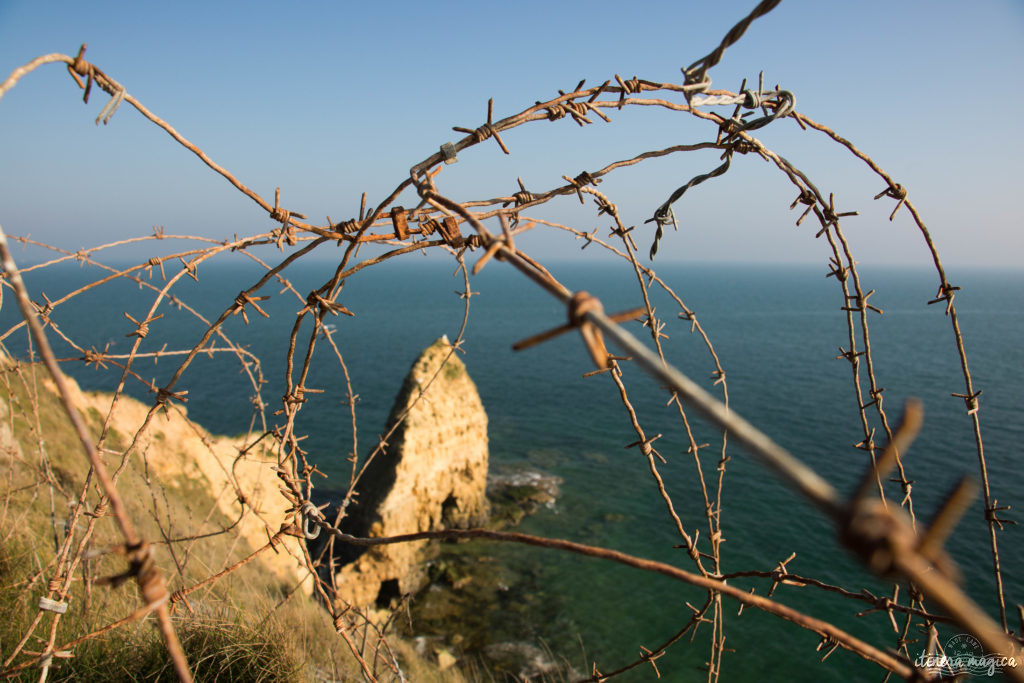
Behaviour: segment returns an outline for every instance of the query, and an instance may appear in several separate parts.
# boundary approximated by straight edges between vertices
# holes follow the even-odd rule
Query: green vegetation
[[[358,677],[358,670],[345,645],[335,632],[325,611],[307,598],[296,593],[280,608],[280,599],[270,600],[279,589],[252,590],[243,582],[227,579],[231,585],[223,590],[190,600],[193,613],[179,603],[175,616],[175,626],[197,681],[257,681],[350,680]],[[161,638],[150,621],[130,624],[74,646],[72,658],[54,658],[49,680],[123,681],[128,680],[176,681]],[[5,618],[0,621],[0,647],[5,658],[24,635],[36,613],[35,605],[46,588],[40,581],[30,589],[28,601],[23,596],[27,578],[35,573],[37,555],[9,539],[0,549],[0,610]],[[71,607],[59,622],[57,646],[88,633],[131,611],[138,603],[134,586],[128,583],[116,591],[95,587],[90,601],[80,589],[73,588],[67,600]],[[40,668],[34,665],[12,678],[17,681],[38,681]],[[25,649],[39,653],[42,644],[34,636]],[[45,639],[50,628],[37,628],[36,635]],[[416,659],[409,647],[400,649],[408,659]],[[43,623],[48,625],[52,618],[48,612]],[[424,662],[415,662],[412,666],[427,667]]]
[[[197,680],[292,681],[302,679],[304,663],[295,656],[292,642],[280,617],[272,617],[261,623],[247,623],[244,614],[235,612],[234,616],[176,616],[177,629]],[[176,681],[161,639],[150,623],[128,625],[74,647],[72,658],[54,658],[50,671],[50,680],[122,681],[127,680]],[[0,549],[0,609],[6,617],[0,621],[0,643],[5,657],[21,639],[35,616],[38,597],[46,591],[41,581],[29,589],[30,600],[21,599],[27,577],[34,574],[35,554],[8,540]],[[67,600],[71,607],[60,621],[56,643],[61,644],[97,629],[113,617],[128,613],[136,602],[134,587],[127,583],[118,594],[99,595],[107,589],[94,588],[92,599],[73,589]],[[29,667],[13,680],[36,681],[39,677],[39,667]],[[25,648],[38,653],[41,644],[34,637]],[[35,634],[45,638],[50,629],[41,627]],[[48,625],[52,617],[48,614],[43,623]]]
[[[444,375],[447,380],[452,381],[465,374],[464,366],[449,361],[444,368]]]

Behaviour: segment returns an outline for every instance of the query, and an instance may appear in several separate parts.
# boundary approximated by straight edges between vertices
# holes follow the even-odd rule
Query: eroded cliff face
[[[269,529],[276,532],[285,522],[290,503],[279,493],[277,476],[271,469],[278,461],[268,449],[252,448],[241,454],[241,449],[254,440],[253,435],[215,436],[183,416],[183,410],[159,414],[138,443],[118,487],[136,524],[148,539],[160,538],[150,519],[157,505],[160,513],[170,516],[173,509],[188,507],[188,515],[162,519],[170,536],[202,536],[230,526],[228,535],[205,542],[210,554],[201,561],[229,565],[267,543]],[[302,561],[301,540],[287,535],[277,545],[277,552],[263,552],[255,562],[286,586],[298,584],[307,595],[312,592],[312,580]],[[142,426],[151,407],[123,394],[119,399],[109,427],[122,448]],[[70,376],[66,380],[73,404],[98,429],[111,407],[113,396],[105,393],[82,391]],[[61,468],[77,474],[68,475],[74,491],[88,464],[76,447],[68,456],[74,463]],[[17,441],[8,429],[0,430],[0,444],[17,446]],[[56,388],[49,376],[41,375],[41,386],[56,396]],[[157,548],[158,563],[174,566],[161,545]],[[106,454],[108,467],[113,471],[120,459],[118,454]],[[249,505],[242,507],[237,492],[241,491]],[[0,416],[6,417],[9,408],[0,405]],[[0,357],[0,363],[10,364],[9,360]],[[212,571],[202,570],[203,578]],[[55,413],[62,424],[62,413]]]
[[[485,524],[490,508],[485,494],[488,464],[487,417],[474,383],[446,337],[440,338],[416,359],[397,397],[388,422],[388,430],[398,423],[385,452],[377,456],[367,469],[357,487],[358,495],[342,528],[354,535],[380,537],[446,528],[462,528]],[[340,598],[354,605],[370,605],[417,590],[425,581],[423,563],[431,554],[429,541],[376,546],[368,550],[354,549],[336,578]]]

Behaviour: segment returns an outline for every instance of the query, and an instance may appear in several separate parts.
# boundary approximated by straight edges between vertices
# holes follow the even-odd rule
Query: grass
[[[178,613],[175,626],[197,681],[289,681],[316,680],[315,671],[330,669],[355,674],[353,667],[340,656],[336,663],[329,657],[309,657],[303,653],[332,650],[318,641],[322,638],[338,641],[319,608],[308,602],[279,613],[268,612],[266,599],[258,599],[258,608],[248,611],[231,608],[228,603],[216,600],[200,605],[196,615]],[[126,626],[76,646],[73,659],[55,659],[49,677],[56,681],[172,681],[176,679],[161,638],[149,621]],[[0,610],[5,616],[0,622],[0,654],[6,657],[23,635],[36,612],[34,605],[45,589],[41,584],[31,589],[29,601],[22,598],[26,576],[33,574],[33,554],[17,543],[9,541],[0,548]],[[70,608],[58,625],[58,644],[95,629],[113,617],[129,612],[135,603],[134,589],[127,583],[119,593],[112,592],[86,606],[81,588],[73,589],[67,600]],[[38,681],[40,669],[32,667],[12,679],[18,681]],[[37,653],[41,646],[34,637],[25,648]],[[45,636],[49,628],[40,628],[36,634]],[[43,623],[48,626],[52,618],[48,614]],[[235,586],[238,598],[246,596]],[[343,654],[335,648],[335,655]]]
[[[178,634],[196,680],[203,681],[257,681],[266,683],[303,680],[304,672],[302,663],[291,650],[288,642],[278,628],[276,632],[239,623],[208,620],[194,620],[178,626]],[[151,628],[122,633],[86,648],[72,660],[55,671],[52,679],[56,681],[88,680],[97,682],[134,680],[147,681],[177,681],[162,642]]]

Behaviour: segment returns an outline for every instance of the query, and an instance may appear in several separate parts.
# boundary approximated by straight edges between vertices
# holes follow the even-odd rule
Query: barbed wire
[[[92,467],[78,493],[69,492],[51,472],[40,421],[33,426],[41,466],[23,463],[31,479],[24,490],[46,488],[53,508],[59,495],[70,508],[63,535],[54,530],[55,551],[20,590],[44,583],[48,590],[20,641],[5,655],[0,674],[6,677],[40,666],[43,676],[74,647],[155,612],[179,678],[191,677],[169,611],[237,571],[271,552],[294,556],[366,680],[406,679],[385,632],[365,611],[340,599],[334,571],[340,543],[364,547],[426,539],[474,538],[526,544],[608,560],[702,587],[707,600],[688,614],[678,632],[634,661],[602,674],[594,661],[590,680],[599,681],[648,663],[660,675],[656,660],[682,637],[710,623],[708,681],[722,675],[726,628],[722,596],[776,615],[823,637],[818,649],[842,647],[904,678],[928,679],[932,673],[915,666],[907,637],[916,618],[934,648],[939,624],[955,623],[976,637],[989,652],[1017,653],[1020,635],[1009,630],[996,533],[1008,523],[991,492],[981,436],[978,396],[968,366],[954,296],[931,236],[906,190],[849,141],[796,111],[793,92],[764,88],[762,73],[757,89],[712,90],[708,73],[757,18],[774,9],[779,0],[765,0],[731,30],[716,49],[684,70],[683,85],[615,76],[594,87],[577,86],[498,121],[492,98],[482,125],[452,127],[465,136],[415,164],[393,190],[369,210],[364,192],[357,217],[315,225],[301,212],[283,207],[279,188],[271,204],[127,92],[126,88],[84,58],[85,44],[76,55],[46,54],[17,69],[0,86],[0,99],[27,74],[48,63],[64,63],[87,103],[94,85],[111,97],[95,121],[107,124],[126,102],[262,208],[279,228],[221,242],[198,237],[155,233],[71,253],[21,237],[20,242],[61,254],[19,272],[42,271],[73,260],[107,273],[60,298],[32,303],[0,233],[5,276],[1,286],[14,292],[25,319],[0,334],[1,343],[25,327],[59,389]],[[462,280],[463,321],[435,378],[466,341],[472,278],[493,260],[506,263],[566,306],[567,323],[523,340],[516,348],[534,347],[559,334],[578,332],[596,369],[587,376],[608,375],[637,440],[627,446],[639,449],[694,571],[570,541],[479,529],[438,529],[389,537],[359,538],[340,529],[366,467],[383,454],[408,412],[402,413],[361,459],[354,386],[342,351],[325,319],[356,315],[341,301],[348,278],[389,260],[428,250],[444,250],[456,260]],[[831,484],[731,409],[725,368],[698,317],[654,271],[637,260],[634,227],[623,224],[617,205],[596,187],[608,173],[654,158],[704,149],[720,150],[722,164],[675,189],[647,222],[656,223],[650,258],[655,256],[666,225],[678,226],[673,205],[699,184],[727,173],[735,155],[756,154],[781,171],[799,192],[790,208],[805,207],[796,224],[813,214],[830,251],[829,274],[839,284],[847,338],[837,358],[849,361],[867,467],[855,495],[843,499]],[[752,136],[752,132],[790,117],[804,128],[820,131],[861,160],[886,183],[878,196],[897,200],[890,221],[904,206],[924,239],[940,279],[935,303],[945,302],[964,379],[963,399],[974,431],[1001,625],[994,622],[957,587],[954,566],[941,547],[965,507],[963,486],[946,498],[927,530],[917,523],[909,474],[901,457],[917,433],[921,409],[911,402],[895,429],[884,408],[869,331],[869,313],[876,313],[840,221],[856,212],[842,211],[797,167]],[[161,524],[156,485],[150,482],[152,517],[173,561],[179,587],[168,594],[148,548],[162,542],[140,538],[116,490],[133,457],[145,458],[158,413],[184,420],[211,454],[215,446],[178,406],[189,399],[178,383],[197,357],[216,353],[232,355],[247,378],[253,412],[246,438],[225,474],[225,488],[236,501],[229,524],[206,524],[182,536],[171,518]],[[462,153],[493,138],[505,155],[513,153],[500,134],[519,126],[570,119],[581,128],[624,108],[654,106],[714,124],[714,140],[653,150],[594,169],[563,174],[564,185],[530,192],[520,177],[517,190],[488,199],[458,201],[440,191],[438,172]],[[730,440],[752,453],[835,524],[837,537],[878,574],[907,580],[906,601],[867,593],[787,571],[785,560],[774,570],[723,571],[722,498]],[[343,375],[351,427],[350,472],[333,521],[312,500],[313,476],[322,474],[304,449],[296,417],[325,389],[313,385],[316,344],[325,342]],[[516,243],[516,237],[540,225],[611,252],[633,271],[643,306],[609,316],[598,299],[584,291],[573,291]],[[632,365],[659,379],[678,414],[699,482],[705,521],[691,523],[680,510],[658,465],[667,462],[630,398],[627,376]],[[125,279],[154,295],[146,311],[126,316],[130,351],[115,354],[76,342],[54,319],[88,290]],[[298,305],[283,355],[285,369],[279,408],[268,416],[261,359],[223,329],[232,317],[276,319],[264,288],[276,280]],[[855,614],[884,613],[898,637],[891,652],[771,598],[779,586],[813,587],[871,607]],[[114,589],[130,577],[138,581],[145,603],[119,618],[58,645],[58,628],[73,580]],[[47,328],[81,355],[59,361],[117,368],[120,375],[95,440],[78,418],[45,335]],[[233,252],[254,260],[265,272],[237,295],[219,292],[224,307],[215,318],[202,315],[171,290],[187,278],[200,283],[199,265]],[[678,318],[700,337],[714,368],[712,394],[668,363],[663,344],[667,319],[658,316],[649,291],[657,284],[679,307]],[[266,539],[197,579],[182,567],[173,547],[228,533],[240,533],[257,528]],[[586,203],[585,194],[613,224],[607,242],[596,234],[527,214],[565,196]],[[92,540],[110,508],[119,526],[129,570],[101,581],[91,574]],[[191,348],[141,350],[170,304],[201,322],[205,331]],[[333,273],[322,285],[303,295],[285,275],[327,243],[345,247]],[[276,480],[280,496],[272,511],[260,508],[235,471],[244,458],[257,452],[272,456],[262,465]],[[97,259],[107,249],[152,240],[178,240],[199,245],[122,268],[109,267]],[[114,423],[130,380],[156,395],[126,443],[114,444]],[[718,462],[707,471],[691,421],[694,413],[721,429]],[[176,365],[166,382],[148,381],[134,368],[142,358]],[[31,405],[9,407],[39,416],[41,393],[14,364]],[[727,583],[742,576],[772,579],[767,597]],[[47,644],[40,654],[24,648],[49,618]],[[275,266],[251,253],[255,247],[275,247],[283,256]],[[303,541],[323,532],[330,540],[315,558]],[[622,324],[637,319],[652,339],[640,343]],[[888,500],[883,482],[894,470],[902,499]],[[405,191],[415,191],[419,203],[409,210],[396,203]],[[110,475],[98,453],[121,456]],[[361,245],[379,244],[386,250],[362,259]],[[718,106],[734,106],[730,117],[704,110]],[[5,510],[22,488],[4,491]],[[1009,677],[1024,681],[1024,670],[1007,669]],[[483,254],[469,267],[466,255],[479,249]],[[430,380],[415,401],[429,400]],[[92,490],[93,477],[103,485],[99,497]],[[606,338],[625,355],[609,353]]]

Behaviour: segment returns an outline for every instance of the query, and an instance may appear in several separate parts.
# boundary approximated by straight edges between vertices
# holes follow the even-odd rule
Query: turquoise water
[[[641,455],[623,447],[637,438],[608,377],[581,378],[592,368],[576,334],[521,353],[510,352],[513,341],[564,322],[565,309],[523,277],[495,263],[474,278],[464,357],[489,414],[492,464],[497,467],[529,466],[557,474],[565,481],[558,506],[525,521],[524,531],[602,545],[691,568]],[[847,343],[840,289],[821,267],[668,265],[658,270],[697,314],[726,368],[732,407],[846,492],[865,469],[864,453],[851,447],[861,439],[848,363],[834,358]],[[924,305],[934,295],[937,278],[925,269],[864,269],[864,283],[886,314],[870,318],[877,375],[892,422],[906,396],[918,396],[926,406],[925,429],[905,459],[920,518],[925,519],[960,474],[978,472],[972,432],[961,400],[949,396],[964,389],[949,324],[940,307]],[[619,667],[673,635],[703,596],[700,590],[604,562],[529,548],[503,547],[494,551],[518,568],[539,594],[536,623],[521,638],[542,641],[585,671],[579,642],[603,672]],[[356,393],[361,454],[382,430],[394,395],[417,352],[445,332],[453,339],[462,321],[461,280],[451,263],[409,258],[362,272],[349,283],[341,300],[357,317],[334,320]],[[1001,504],[1015,503],[1024,486],[1019,447],[1024,435],[1024,272],[965,271],[949,273],[953,284],[964,287],[957,300],[976,387],[983,389],[981,418],[994,495]],[[796,551],[790,571],[882,594],[888,590],[840,547],[830,525],[742,451],[731,445],[723,499],[723,570],[769,569]],[[815,635],[748,608],[738,617],[735,603],[725,602],[726,655],[722,680],[845,680],[877,676],[875,668],[840,650],[819,665]],[[647,434],[665,434],[655,445],[668,460],[661,472],[687,529],[706,529],[698,483],[681,426],[656,384],[627,363],[624,376]],[[299,418],[312,459],[332,477],[324,488],[344,487],[351,431],[342,376],[326,345],[320,344],[309,386],[326,390],[308,401]],[[251,388],[228,357],[198,358],[177,387],[189,390],[188,414],[215,433],[237,433],[249,428]],[[58,326],[84,345],[126,352],[132,325],[120,313],[143,314],[153,296],[134,287],[114,284],[53,315]],[[272,317],[231,318],[226,331],[261,358],[268,382],[262,392],[272,411],[280,405],[287,340],[299,302],[270,285],[263,305]],[[809,588],[781,587],[774,598],[885,646],[894,641],[886,616],[852,617],[867,606]],[[991,561],[979,502],[948,543],[972,595],[993,613]],[[636,282],[622,266],[564,264],[551,268],[570,288],[590,290],[612,311],[640,304]],[[200,268],[201,287],[188,279],[174,290],[183,300],[215,318],[255,276],[255,271],[231,264]],[[666,297],[657,296],[658,313],[668,320],[666,354],[682,370],[711,388],[712,359]],[[657,663],[670,680],[703,680],[709,630],[703,626],[692,645],[686,637]],[[168,307],[165,318],[153,323],[144,348],[186,348],[197,341],[204,326]],[[1004,577],[1011,605],[1024,597],[1024,550],[1017,527],[1000,535]],[[52,300],[96,273],[74,267],[26,278],[33,291],[44,290]],[[109,389],[118,375],[68,362],[67,369],[86,388]],[[713,471],[718,455],[715,431],[695,419],[705,472]],[[329,268],[305,265],[289,276],[303,294],[323,282]],[[140,374],[162,384],[175,368],[168,360],[137,363]],[[655,672],[647,665],[626,680],[652,680]],[[767,580],[734,580],[765,594]],[[9,303],[0,312],[5,330],[15,312]],[[146,392],[135,385],[129,391],[148,401]],[[7,341],[14,350],[22,334]]]

